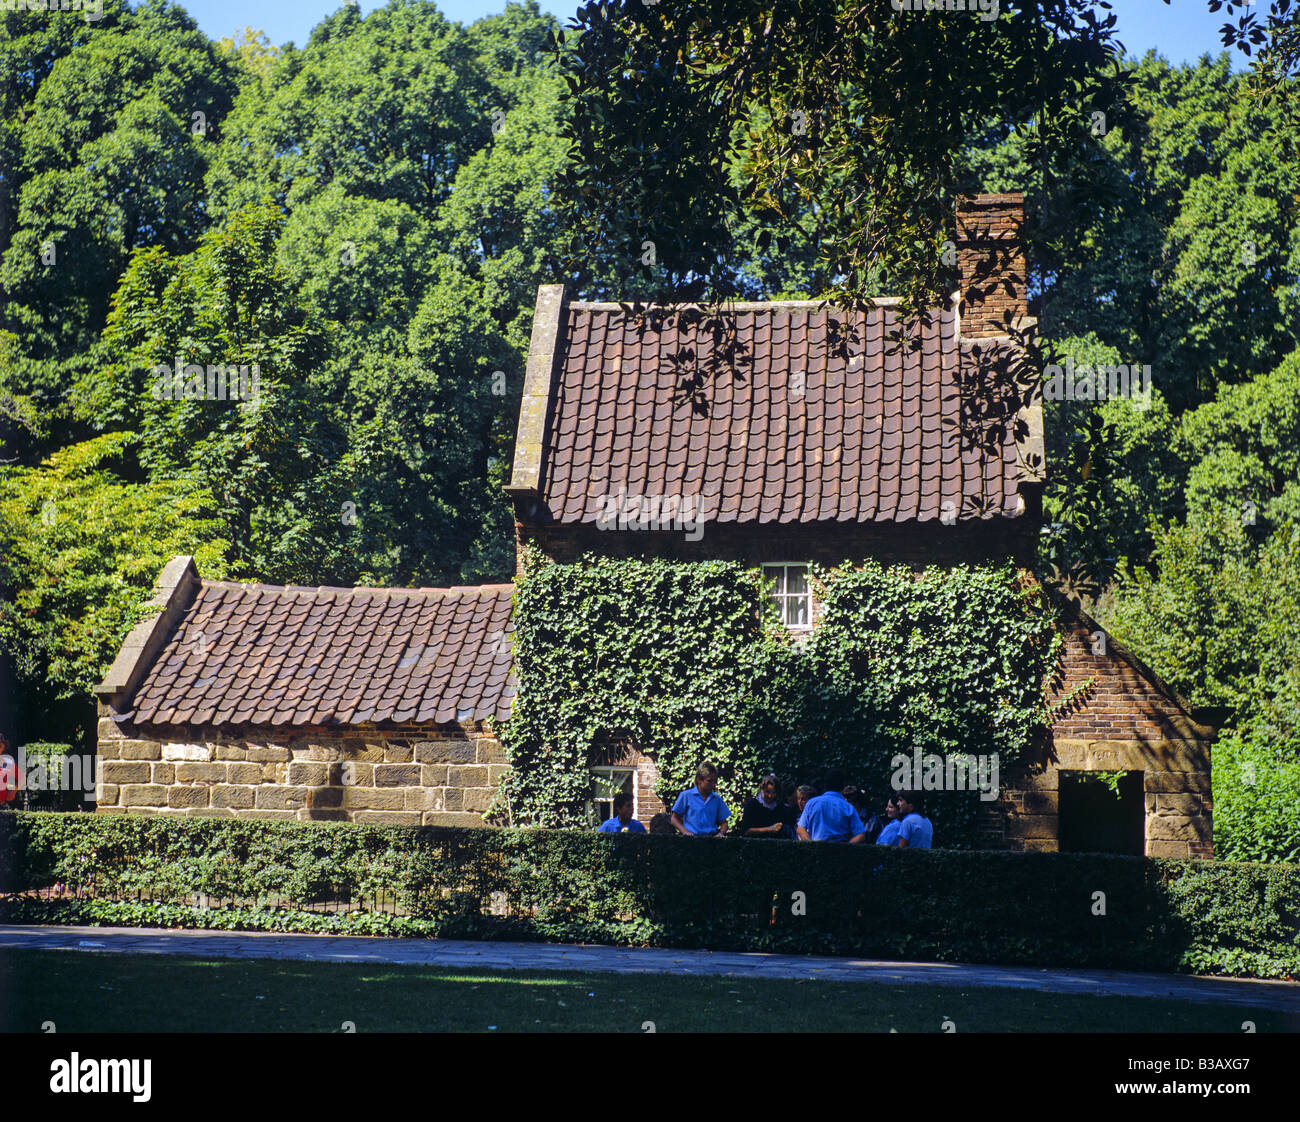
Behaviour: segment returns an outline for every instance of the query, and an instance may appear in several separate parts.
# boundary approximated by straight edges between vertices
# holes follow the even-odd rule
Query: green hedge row
[[[554,831],[371,827],[343,824],[2,812],[0,821],[0,918],[12,922],[72,922],[525,939],[1045,965],[1193,971],[1272,977],[1300,974],[1300,867],[1109,856],[895,849]],[[396,911],[327,911],[341,901],[371,898],[385,893]],[[41,899],[18,895],[57,884],[80,898]],[[210,909],[192,906],[195,892],[231,904]]]

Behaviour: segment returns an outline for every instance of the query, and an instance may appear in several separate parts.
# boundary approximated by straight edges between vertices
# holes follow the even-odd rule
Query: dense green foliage
[[[1258,725],[1221,737],[1212,751],[1216,854],[1221,860],[1300,862],[1300,810],[1297,806],[1297,793],[1300,789],[1300,743],[1280,737],[1276,731]]]
[[[1177,68],[1151,53],[1133,67],[1121,104],[1099,127],[1090,152],[1064,169],[1044,173],[1024,140],[1015,134],[969,151],[964,181],[968,189],[1027,191],[1026,225],[1032,274],[1044,285],[1036,304],[1041,328],[1053,341],[1094,338],[1117,353],[1119,362],[1151,364],[1153,382],[1177,412],[1208,398],[1220,383],[1242,381],[1269,371],[1294,347],[1300,318],[1295,284],[1300,273],[1299,204],[1300,162],[1280,159],[1278,152],[1299,139],[1286,122],[1271,116],[1251,97],[1246,80],[1230,70],[1228,57]]]
[[[81,744],[94,727],[94,711],[87,701],[125,635],[140,618],[160,570],[175,554],[193,553],[204,572],[218,578],[224,573],[221,527],[213,514],[211,498],[193,480],[182,476],[140,486],[123,477],[129,436],[113,433],[63,449],[38,469],[0,467],[0,588],[14,589],[12,600],[0,601],[0,645],[15,658],[32,732],[42,732],[17,741],[54,740]]]
[[[1297,351],[1267,375],[1219,390],[1215,400],[1185,413],[1172,434],[1191,466],[1181,492],[1182,519],[1154,529],[1154,552],[1129,581],[1119,584],[1104,601],[1104,614],[1113,631],[1193,703],[1223,708],[1230,731],[1214,750],[1215,851],[1242,859],[1294,860],[1300,841],[1300,528],[1300,355]],[[1244,771],[1257,777],[1243,782]]]
[[[934,568],[915,579],[910,569],[875,566],[816,571],[825,613],[804,644],[796,643],[776,619],[759,571],[733,563],[676,563],[592,558],[571,566],[531,562],[515,596],[515,638],[519,691],[502,739],[512,762],[506,789],[513,820],[547,826],[578,823],[589,791],[589,766],[609,750],[632,745],[654,758],[660,773],[659,794],[669,803],[692,782],[700,760],[711,759],[720,769],[720,792],[736,810],[769,769],[806,783],[838,764],[880,804],[891,790],[892,758],[920,746],[925,753],[998,754],[1000,768],[1015,765],[1048,726],[1043,686],[1055,667],[1061,641],[1040,590],[1023,588],[1011,567]],[[930,813],[943,846],[973,845],[979,802],[977,793],[932,793]]]
[[[7,12],[0,16],[0,87],[4,100],[4,169],[0,215],[0,280],[6,295],[2,326],[21,332],[28,357],[45,361],[30,372],[43,392],[58,400],[60,382],[98,335],[114,288],[133,250],[154,245],[179,253],[191,248],[208,221],[204,180],[214,147],[208,133],[230,110],[239,90],[233,67],[181,7],[157,0],[134,9],[108,0],[101,19],[89,24],[79,12]]]
[[[574,110],[565,127],[572,160],[561,181],[564,201],[581,233],[573,257],[611,263],[642,261],[640,296],[679,299],[684,292],[730,295],[738,291],[738,236],[746,219],[762,225],[759,251],[811,241],[818,255],[813,275],[842,301],[880,296],[882,279],[917,307],[934,302],[948,277],[941,244],[963,153],[992,118],[1003,128],[1033,127],[1046,156],[1089,146],[1085,104],[1108,112],[1118,93],[1119,75],[1106,64],[1116,32],[1089,0],[1002,0],[1000,19],[901,16],[888,4],[822,0],[785,6],[764,0],[688,0],[653,6],[634,1],[583,5],[557,55]],[[646,241],[653,244],[653,260],[643,257]]]
[[[1152,404],[1046,402],[1046,518],[1040,573],[1096,597],[1100,620],[1193,701],[1227,707],[1231,728],[1261,761],[1300,754],[1300,645],[1293,607],[1300,592],[1300,424],[1300,143],[1300,5],[1278,1],[1225,11],[1227,43],[1252,47],[1251,68],[1236,73],[1227,54],[1185,65],[1115,56],[1123,34],[1096,0],[1003,1],[997,21],[832,0],[585,4],[564,38],[532,1],[462,26],[423,0],[392,0],[367,15],[347,4],[322,19],[303,46],[276,47],[255,31],[213,43],[173,0],[107,0],[99,22],[75,12],[0,12],[0,676],[13,676],[15,740],[88,744],[89,686],[102,675],[170,552],[197,552],[203,573],[275,582],[433,585],[507,579],[514,568],[509,509],[503,498],[536,285],[562,280],[574,297],[627,299],[710,288],[756,298],[947,293],[954,192],[1024,190],[1032,308],[1051,356],[1151,366]],[[153,399],[149,371],[180,356],[196,364],[258,363],[264,389],[255,404]],[[1230,783],[1216,794],[1216,842],[1223,851],[1281,858],[1295,842],[1293,822]],[[692,717],[690,746],[712,751],[704,729],[723,729],[731,753],[751,731]],[[764,758],[781,759],[777,732],[758,728]],[[51,525],[37,510],[78,509],[78,517]]]
[[[550,940],[1066,966],[1186,970],[1275,977],[1300,972],[1300,867],[1084,855],[899,851],[875,846],[779,845],[742,839],[723,844],[674,837],[604,836],[569,831],[417,829],[155,817],[20,814],[0,812],[0,891],[28,891],[60,883],[68,895],[57,899],[11,898],[0,905],[0,917],[9,921],[115,923]],[[373,899],[396,899],[396,910],[333,911],[328,902]],[[194,894],[206,895],[216,908],[199,909]]]
[[[537,65],[551,20],[530,3],[465,26],[445,20],[433,5],[396,0],[366,17],[347,5],[322,22],[303,49],[273,50],[253,31],[236,42],[210,43],[180,6],[157,0],[133,9],[111,0],[90,29],[79,13],[0,13],[0,428],[7,497],[60,470],[60,456],[102,433],[113,449],[122,522],[101,519],[87,500],[88,573],[120,590],[114,596],[44,595],[63,570],[32,513],[6,520],[0,638],[20,701],[16,740],[86,738],[89,687],[103,675],[168,553],[196,552],[203,574],[285,583],[441,585],[508,578],[513,566],[509,511],[503,494],[536,284],[547,276],[560,235],[550,196],[561,155],[559,82]],[[182,364],[259,367],[256,401],[159,400],[154,368]],[[71,657],[34,657],[31,633],[70,634],[84,627],[96,634]],[[51,721],[47,698],[75,700],[82,737]],[[165,537],[135,523],[132,510],[153,511],[170,529]]]
[[[602,750],[632,742],[656,759],[661,773],[661,794],[670,800],[692,780],[700,760],[710,758],[722,769],[721,790],[732,804],[763,765],[745,729],[745,715],[780,655],[777,629],[765,614],[766,597],[757,574],[730,563],[681,564],[594,559],[580,566],[551,565],[530,557],[525,577],[517,585],[514,622],[518,692],[502,739],[513,766],[506,790],[515,821],[544,825],[577,824],[589,792],[590,763],[599,762]]]

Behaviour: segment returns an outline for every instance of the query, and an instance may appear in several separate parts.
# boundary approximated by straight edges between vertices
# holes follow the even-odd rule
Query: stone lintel
[[[1209,752],[1202,741],[1192,739],[1186,740],[1161,739],[1157,740],[1059,740],[1054,745],[1057,757],[1057,768],[1061,770],[1104,770],[1127,771],[1210,772]]]

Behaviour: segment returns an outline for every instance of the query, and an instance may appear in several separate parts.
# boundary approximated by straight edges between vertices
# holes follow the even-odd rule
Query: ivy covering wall
[[[661,774],[658,794],[669,802],[691,782],[701,758],[721,767],[719,791],[736,810],[768,769],[806,783],[838,764],[881,803],[890,791],[891,758],[919,746],[927,753],[998,754],[1001,770],[1021,761],[1049,725],[1043,689],[1062,648],[1053,611],[1040,590],[1009,565],[934,568],[917,575],[904,566],[812,569],[821,614],[818,626],[802,639],[781,627],[760,572],[733,562],[688,563],[587,557],[572,565],[553,564],[532,553],[517,586],[514,617],[518,693],[502,739],[513,765],[504,787],[514,822],[556,827],[581,823],[591,768],[609,749],[631,744],[654,759]],[[981,804],[977,793],[930,793],[931,814],[945,846],[972,846]]]

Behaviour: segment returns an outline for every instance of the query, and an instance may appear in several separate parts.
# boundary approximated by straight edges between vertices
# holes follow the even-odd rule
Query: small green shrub
[[[1300,862],[1300,744],[1268,738],[1259,733],[1235,732],[1223,736],[1215,743],[1212,754],[1212,787],[1214,794],[1214,851],[1225,860]]]

